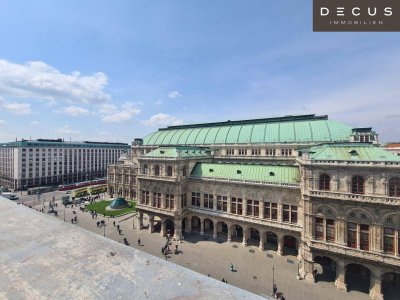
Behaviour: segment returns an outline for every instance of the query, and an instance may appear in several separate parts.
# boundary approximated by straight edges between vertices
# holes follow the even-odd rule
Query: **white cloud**
[[[31,108],[30,104],[26,103],[10,102],[5,101],[5,100],[0,97],[0,110],[2,110],[15,114],[23,115],[27,115],[31,113]]]
[[[31,121],[29,124],[33,126],[39,125],[41,123],[38,121]]]
[[[148,120],[143,121],[143,125],[144,124],[148,126],[160,126],[175,125],[179,125],[183,124],[183,121],[173,116],[166,114],[161,113],[154,115]]]
[[[164,102],[160,99],[156,101],[152,104],[157,105],[162,105],[163,103]]]
[[[55,112],[60,113],[64,113],[71,116],[86,116],[90,114],[90,111],[87,109],[80,107],[72,105],[71,106],[65,107],[62,109]]]
[[[68,124],[65,125],[61,128],[57,130],[56,131],[57,134],[66,135],[78,135],[81,133],[78,131],[76,131],[70,128]]]
[[[182,94],[178,91],[171,91],[168,95],[169,98],[173,99],[177,98],[182,97]]]
[[[0,120],[0,126],[5,125],[9,124],[6,122],[8,121],[3,120]]]
[[[104,92],[104,88],[107,84],[107,77],[104,73],[98,72],[90,76],[82,76],[79,72],[75,71],[70,74],[64,74],[55,68],[41,61],[30,61],[23,64],[18,64],[10,62],[6,60],[0,60],[0,95],[26,98],[45,99],[51,102],[60,100],[68,102],[89,103],[103,103],[110,100],[111,96]]]
[[[98,111],[100,115],[103,122],[110,123],[121,123],[126,122],[132,119],[132,118],[140,113],[140,109],[136,108],[133,103],[125,103],[119,108],[116,106],[112,104],[106,104],[101,107]]]

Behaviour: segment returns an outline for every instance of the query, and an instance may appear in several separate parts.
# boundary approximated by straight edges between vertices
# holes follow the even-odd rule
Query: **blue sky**
[[[400,140],[400,33],[312,33],[312,1],[267,0],[187,1],[88,1],[84,0],[54,1],[2,1],[0,7],[0,141],[11,141],[17,138],[62,138],[76,140],[97,140],[130,142],[136,137],[142,137],[160,127],[179,124],[269,117],[292,114],[324,114],[355,127],[373,126],[383,142]]]

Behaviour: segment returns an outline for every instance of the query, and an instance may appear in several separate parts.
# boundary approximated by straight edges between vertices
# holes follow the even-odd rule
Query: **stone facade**
[[[141,230],[145,214],[149,221],[148,231],[170,236],[176,240],[184,239],[187,234],[199,234],[223,242],[240,241],[244,246],[255,245],[262,251],[273,250],[278,255],[293,254],[297,255],[299,266],[298,278],[314,282],[320,276],[314,271],[321,267],[326,275],[332,274],[336,287],[343,290],[352,289],[351,279],[357,274],[360,280],[365,283],[372,299],[384,299],[382,285],[400,285],[400,184],[400,162],[340,160],[321,161],[312,159],[304,144],[287,143],[283,146],[270,144],[209,145],[209,157],[153,157],[151,151],[159,147],[141,144],[137,139],[131,150],[132,155],[127,162],[109,167],[109,192],[133,198],[137,197],[137,207]],[[221,164],[249,163],[254,164],[298,166],[300,179],[297,183],[259,182],[248,180],[234,180],[227,178],[197,177],[191,175],[193,167],[200,162],[210,162]],[[119,181],[127,176],[129,180]]]

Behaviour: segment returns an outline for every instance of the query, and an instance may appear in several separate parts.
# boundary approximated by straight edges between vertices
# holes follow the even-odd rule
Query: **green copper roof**
[[[171,126],[150,134],[143,139],[143,145],[201,145],[224,144],[273,143],[309,143],[322,142],[349,141],[350,135],[352,131],[351,127],[339,122],[328,120],[327,116],[304,115],[306,116],[292,116],[277,118],[260,119],[237,121],[231,121],[216,123],[198,124],[178,126]]]
[[[265,182],[270,183],[299,184],[300,176],[298,167],[294,166],[285,166],[263,165],[235,164],[197,163],[191,173],[191,176],[197,178],[209,178],[224,179],[242,181]]]
[[[330,144],[312,147],[311,147],[309,151],[311,160],[324,160],[367,161],[381,161],[396,162],[400,162],[400,157],[392,153],[371,144],[349,143],[344,144]]]
[[[181,158],[200,157],[209,156],[210,154],[209,150],[205,148],[187,147],[160,147],[146,154],[145,157],[171,158]]]

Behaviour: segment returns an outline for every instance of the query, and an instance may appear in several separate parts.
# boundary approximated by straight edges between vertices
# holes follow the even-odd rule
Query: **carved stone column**
[[[243,228],[243,237],[242,244],[243,246],[247,246],[247,242],[249,237],[248,236],[248,230],[249,232],[248,228],[244,227]]]
[[[260,231],[260,239],[259,248],[262,252],[265,248],[265,240],[266,232]]]
[[[203,236],[204,234],[204,219],[200,218],[200,235]]]
[[[343,260],[339,260],[336,266],[336,277],[335,284],[336,288],[340,290],[347,291],[347,286],[345,280],[345,265]]]
[[[139,224],[139,228],[140,230],[143,229],[143,212],[139,211],[138,214]]]
[[[154,216],[150,216],[149,219],[149,225],[148,229],[149,227],[149,232],[152,233],[154,232]]]
[[[232,225],[230,224],[228,224],[228,234],[227,241],[229,244],[232,240]]]
[[[165,236],[166,234],[166,219],[163,219],[162,217],[161,222],[161,228],[160,232],[161,236]]]
[[[281,256],[283,255],[283,251],[284,237],[283,235],[278,235],[277,240],[278,245],[277,246],[277,255]]]
[[[382,300],[384,299],[381,288],[381,279],[382,277],[381,270],[378,268],[371,270],[370,283],[370,290],[369,294],[372,299],[377,300]]]
[[[182,220],[180,219],[175,219],[174,222],[174,234],[173,238],[178,241],[182,239]]]
[[[215,220],[213,220],[213,239],[217,239],[217,221]]]

